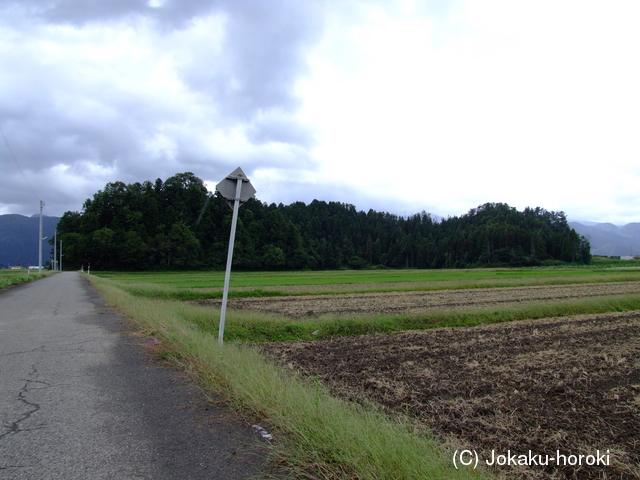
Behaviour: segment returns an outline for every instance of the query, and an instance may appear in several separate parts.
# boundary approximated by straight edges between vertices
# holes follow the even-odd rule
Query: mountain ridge
[[[38,249],[39,213],[30,217],[18,214],[0,215],[0,268],[7,268],[11,266],[17,266],[38,265]],[[60,218],[43,215],[43,237],[47,237],[42,246],[42,257],[43,267],[52,257],[51,251],[53,247],[47,241],[54,236],[57,223]]]
[[[629,223],[625,225],[619,226],[607,222],[603,223],[570,221],[568,225],[576,231],[576,232],[589,240],[591,247],[591,255],[616,256],[631,256],[640,255],[640,222]],[[593,223],[587,226],[586,223]]]

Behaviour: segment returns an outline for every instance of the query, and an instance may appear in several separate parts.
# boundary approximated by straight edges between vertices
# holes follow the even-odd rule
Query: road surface
[[[131,335],[123,319],[108,309],[85,279],[78,272],[63,272],[37,281],[0,291],[0,479],[228,479],[257,478],[266,456],[263,446],[252,429],[222,404],[208,404],[203,394],[176,371],[152,362],[139,344],[145,341]]]

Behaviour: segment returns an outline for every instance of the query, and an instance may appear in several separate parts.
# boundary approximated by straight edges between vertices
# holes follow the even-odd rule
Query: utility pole
[[[44,202],[40,200],[40,210],[39,233],[39,239],[38,243],[39,247],[39,258],[38,273],[41,274],[42,272],[42,252],[43,230],[43,217],[42,212],[44,204]]]
[[[61,239],[60,246],[60,271],[62,271],[62,267],[63,251],[63,242]]]
[[[57,228],[54,232],[54,253],[53,266],[53,270],[56,271],[57,269]]]

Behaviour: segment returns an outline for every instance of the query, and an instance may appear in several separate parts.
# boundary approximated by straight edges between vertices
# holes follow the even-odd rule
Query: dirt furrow
[[[251,310],[258,310],[296,318],[305,316],[338,313],[381,313],[416,314],[433,310],[450,309],[465,310],[498,304],[502,306],[517,305],[524,302],[543,301],[549,302],[570,299],[629,294],[640,294],[640,282],[627,282],[623,283],[611,283],[495,288],[426,291],[414,292],[397,292],[283,297],[230,299],[228,305],[228,309]],[[196,303],[207,305],[219,306],[221,300],[201,300]]]

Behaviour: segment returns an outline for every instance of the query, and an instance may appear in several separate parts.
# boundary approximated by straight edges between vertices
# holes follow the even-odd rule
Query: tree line
[[[234,251],[233,268],[249,270],[367,268],[372,267],[411,268],[468,268],[486,266],[531,266],[563,262],[590,263],[590,243],[569,227],[564,213],[548,211],[538,207],[520,211],[503,203],[488,203],[473,209],[464,215],[437,221],[424,212],[407,217],[371,210],[365,213],[348,204],[315,200],[308,205],[300,201],[289,205],[265,204],[253,197],[240,208]],[[118,182],[109,183],[84,203],[81,212],[65,212],[58,225],[59,236],[64,242],[64,265],[70,270],[91,262],[91,269],[110,270],[182,269],[206,268],[221,269],[225,267],[232,213],[226,201],[217,194],[209,193],[203,181],[189,171],[161,180],[129,184]]]

